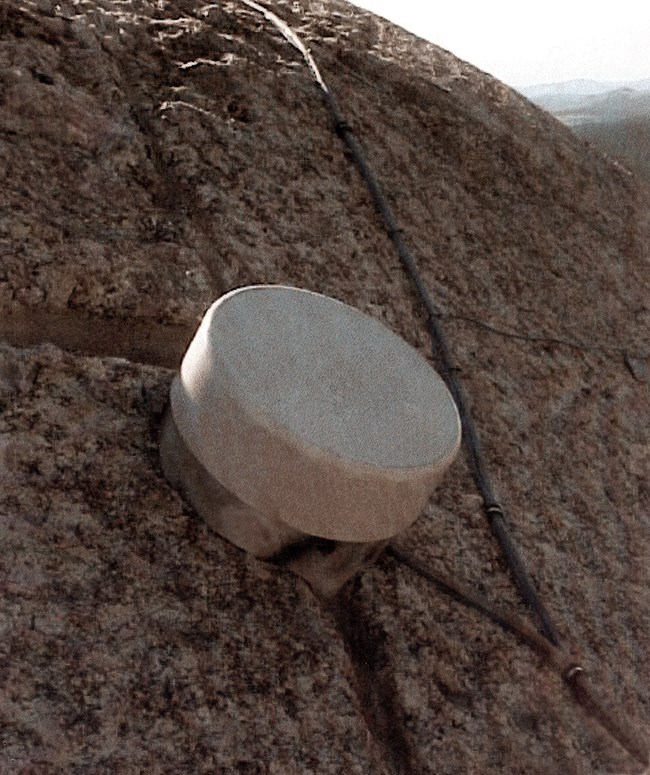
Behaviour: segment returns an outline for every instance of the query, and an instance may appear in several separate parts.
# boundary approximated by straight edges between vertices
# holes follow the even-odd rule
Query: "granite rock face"
[[[156,422],[169,390],[169,373],[120,360],[79,358],[47,345],[27,352],[2,347],[3,388],[10,382],[11,405],[3,391],[2,449],[2,592],[2,725],[1,772],[368,772],[378,767],[353,688],[353,673],[341,638],[306,586],[241,552],[209,531],[166,484],[158,463]]]
[[[527,648],[386,557],[353,582],[335,604],[325,606],[294,576],[248,556],[214,535],[165,481],[158,461],[157,436],[173,372],[205,309],[222,293],[250,283],[285,283],[328,294],[377,317],[426,354],[425,321],[355,169],[334,132],[324,104],[299,56],[264,18],[240,2],[89,0],[85,3],[11,0],[0,8],[0,334],[0,635],[0,773],[460,773],[634,773],[641,768],[580,709],[552,673]],[[378,173],[428,285],[437,300],[512,529],[564,639],[639,729],[650,729],[649,440],[648,369],[650,194],[642,183],[514,92],[453,56],[345,3],[275,0],[267,4],[305,39]],[[405,539],[416,555],[526,615],[491,536],[463,460],[459,459]]]

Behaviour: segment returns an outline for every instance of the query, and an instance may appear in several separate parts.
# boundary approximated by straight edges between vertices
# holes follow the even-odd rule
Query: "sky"
[[[603,81],[631,81],[650,78],[650,0],[549,0],[533,2],[522,0],[365,0],[353,0],[354,5],[365,8],[440,46],[512,86],[522,86],[585,78]]]

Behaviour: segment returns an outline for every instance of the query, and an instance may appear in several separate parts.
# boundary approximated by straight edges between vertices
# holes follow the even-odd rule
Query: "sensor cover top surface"
[[[186,354],[172,389],[172,411],[183,439],[208,472],[249,505],[280,518],[304,532],[340,540],[375,540],[390,537],[415,519],[438,480],[454,458],[460,443],[460,423],[456,406],[443,381],[418,352],[380,322],[335,299],[301,289],[282,286],[248,286],[224,295],[208,310]]]

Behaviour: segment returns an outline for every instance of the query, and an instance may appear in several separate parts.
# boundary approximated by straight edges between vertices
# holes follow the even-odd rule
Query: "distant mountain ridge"
[[[533,101],[540,97],[550,95],[568,95],[575,96],[580,95],[585,96],[602,94],[624,88],[628,88],[642,92],[650,92],[650,78],[633,81],[600,81],[589,79],[574,79],[569,81],[537,84],[514,88]]]
[[[579,135],[610,155],[617,157],[632,171],[650,183],[650,78],[627,82],[618,81],[604,82],[592,80],[573,80],[565,82],[533,85],[519,88],[520,93],[570,127]]]

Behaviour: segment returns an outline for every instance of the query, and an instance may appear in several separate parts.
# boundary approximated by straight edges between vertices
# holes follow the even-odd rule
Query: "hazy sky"
[[[366,8],[439,45],[511,85],[526,85],[584,78],[600,80],[636,80],[650,77],[650,0],[548,0],[536,3],[513,0],[354,0],[354,4]]]

